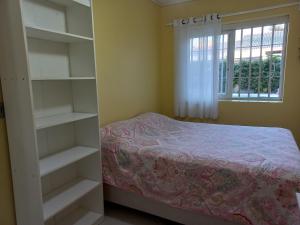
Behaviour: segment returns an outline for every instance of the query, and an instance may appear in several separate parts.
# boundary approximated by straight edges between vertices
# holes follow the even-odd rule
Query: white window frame
[[[250,101],[283,101],[284,93],[285,65],[286,67],[286,54],[287,42],[289,23],[289,16],[282,16],[280,17],[263,19],[261,20],[250,21],[239,23],[227,24],[223,25],[222,32],[224,34],[228,34],[227,69],[227,85],[225,94],[221,93],[219,95],[219,100],[227,100]],[[281,65],[280,81],[279,92],[279,97],[251,97],[250,96],[246,97],[233,97],[233,85],[234,63],[235,41],[235,31],[241,29],[258,27],[262,26],[273,26],[278,24],[285,24],[284,33],[282,58]],[[261,83],[260,78],[262,72],[260,70],[259,75],[259,81]],[[252,42],[251,40],[250,53],[251,54]],[[270,96],[270,89],[269,91],[269,96]],[[271,49],[273,46],[271,44]],[[251,55],[250,59],[251,61]]]

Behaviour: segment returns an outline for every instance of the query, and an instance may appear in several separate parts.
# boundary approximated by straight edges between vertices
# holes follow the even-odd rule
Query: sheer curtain
[[[175,93],[175,113],[177,116],[184,117],[209,118],[216,119],[218,116],[218,86],[219,66],[218,53],[221,30],[221,23],[218,15],[212,14],[199,19],[195,18],[176,20],[174,21],[175,37],[175,72],[176,76]]]

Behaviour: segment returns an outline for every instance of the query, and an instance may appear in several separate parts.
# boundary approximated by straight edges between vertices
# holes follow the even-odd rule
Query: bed
[[[300,224],[300,210],[297,203],[296,193],[300,190],[300,152],[290,131],[282,128],[251,127],[182,122],[154,113],[146,113],[129,120],[116,122],[101,128],[103,171],[107,199],[112,201],[133,207],[186,224],[213,224],[296,225]],[[184,217],[193,219],[187,223]],[[177,217],[182,212],[182,218]],[[174,213],[170,213],[172,209]]]

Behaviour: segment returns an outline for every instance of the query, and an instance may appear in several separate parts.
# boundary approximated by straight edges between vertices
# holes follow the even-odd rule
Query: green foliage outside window
[[[251,64],[249,60],[243,60],[240,62],[234,62],[233,87],[233,92],[238,92],[239,86],[239,76],[241,77],[240,84],[240,93],[248,93],[248,86],[250,82],[250,93],[258,93],[259,84],[260,64],[261,64],[260,93],[268,93],[269,81],[270,83],[271,93],[277,93],[279,89],[280,85],[281,63],[283,57],[276,55],[272,56],[271,74],[270,71],[270,57],[267,59],[263,59],[261,62],[260,59],[252,59]],[[220,90],[220,92],[225,92],[226,72],[226,67],[227,63],[225,59],[223,62],[223,68],[225,68],[220,76],[223,76],[223,90]],[[250,81],[249,80],[249,75],[250,69],[251,67]],[[222,66],[222,61],[220,67],[220,73]]]

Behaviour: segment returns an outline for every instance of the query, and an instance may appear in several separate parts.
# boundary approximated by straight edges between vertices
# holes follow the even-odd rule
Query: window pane
[[[260,69],[260,60],[256,60],[256,58],[253,62],[252,60],[251,69],[251,77],[259,77]]]
[[[242,59],[241,66],[242,70],[241,71],[241,77],[249,77],[249,68],[250,60],[248,59],[244,59],[243,61]]]
[[[213,56],[213,45],[214,47],[213,42],[213,37],[211,36],[209,36],[205,38],[206,40],[204,41],[207,41],[207,45],[206,45],[208,49],[207,50],[207,58],[208,60],[212,60]]]
[[[262,75],[260,76],[264,77],[268,77],[270,74],[270,59],[269,57],[265,59],[264,59],[262,63]]]
[[[235,60],[234,63],[234,72],[233,76],[235,77],[239,77],[240,73],[240,67],[241,69],[240,64],[240,60]]]
[[[261,53],[261,46],[257,46],[259,47],[252,47],[252,51],[251,55],[252,53],[252,57],[255,61],[256,58],[256,60],[260,59]]]
[[[267,77],[263,77],[261,78],[260,91],[260,97],[267,98],[268,96],[268,92],[269,78]]]
[[[223,34],[225,35],[221,35],[219,41],[219,50],[218,48],[219,54],[219,92],[220,94],[224,94],[226,93],[227,85],[227,60],[228,42],[228,34]]]
[[[277,55],[273,56],[273,58],[274,71],[273,75],[277,77],[280,77],[281,73],[281,69],[282,59],[281,55]]]
[[[251,30],[250,28],[248,29],[243,29],[242,45],[242,47],[245,47],[243,48],[248,47],[249,49],[251,42],[250,44],[251,38]]]
[[[192,38],[190,41],[190,46],[191,50],[190,53],[191,51],[190,61],[195,62],[199,61],[200,60],[199,55],[200,51],[200,47],[199,38]]]
[[[274,44],[277,45],[279,44],[280,45],[284,44],[283,43],[284,37],[284,33],[285,25],[283,24],[278,24],[280,25],[275,25],[274,30]]]
[[[234,78],[233,81],[233,96],[234,98],[239,97],[239,89],[240,91],[239,84],[239,78]]]
[[[241,54],[242,54],[241,48],[235,48],[235,53],[234,58],[236,59],[240,59],[241,58]]]
[[[272,43],[272,34],[273,26],[264,26],[263,37],[263,45],[266,46],[270,46]]]
[[[226,87],[227,73],[227,64],[226,60],[222,60],[221,62],[220,60],[219,71],[219,93],[223,93],[223,95],[226,91]]]
[[[243,98],[248,98],[248,87],[249,79],[247,78],[241,78],[240,85],[240,97]]]
[[[237,98],[279,98],[281,94],[282,75],[283,65],[286,30],[286,24],[282,23],[282,24],[269,25],[265,26],[258,26],[240,29],[235,30],[235,41],[232,52],[234,54],[233,69],[231,77],[232,89],[232,97]]]
[[[249,58],[250,58],[250,48],[243,48],[242,51],[242,59]]]
[[[225,94],[227,90],[227,78],[224,78],[223,80],[222,93],[224,93]]]
[[[193,49],[197,51],[199,50],[199,38],[194,38],[192,39],[193,45]]]
[[[250,98],[257,98],[258,96],[258,78],[251,78],[250,85],[250,91],[249,89]]]
[[[255,27],[254,29],[253,27],[253,31],[252,46],[255,47],[260,47],[261,43],[262,31],[262,27]]]
[[[273,45],[273,54],[280,55],[282,53],[283,47],[282,45]]]
[[[271,45],[267,45],[269,46],[262,46],[262,58],[263,60],[267,60],[270,56],[271,52]]]
[[[241,30],[236,30],[235,35],[235,48],[240,48],[241,46]]]
[[[279,97],[280,81],[280,77],[273,77],[271,80],[271,96],[269,97]]]

